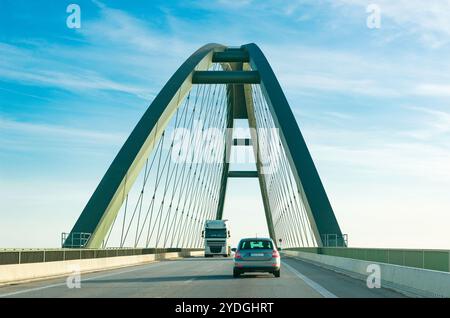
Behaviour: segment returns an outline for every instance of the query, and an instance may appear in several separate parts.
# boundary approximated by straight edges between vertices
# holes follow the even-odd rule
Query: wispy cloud
[[[401,134],[414,138],[421,141],[428,141],[439,142],[442,137],[446,137],[448,149],[450,146],[450,125],[450,112],[423,107],[413,106],[415,107],[407,107],[406,109],[417,114],[416,118],[413,123],[416,128],[401,132]]]
[[[360,146],[355,148],[327,145],[316,144],[311,147],[317,155],[317,159],[325,164],[331,164],[335,167],[340,166],[348,172],[349,166],[353,172],[353,177],[361,169],[378,177],[398,178],[415,178],[430,183],[434,182],[442,184],[450,184],[450,150],[430,145],[426,145],[422,143],[407,143],[395,142],[386,144],[381,142],[376,145],[369,147]]]
[[[0,127],[3,131],[3,133],[10,132],[16,132],[30,134],[51,135],[66,139],[67,138],[80,138],[94,143],[101,142],[117,143],[118,141],[123,139],[123,135],[115,133],[106,133],[97,131],[81,129],[70,128],[54,125],[30,123],[14,121],[0,118]]]
[[[383,27],[389,28],[389,33],[384,33],[382,41],[403,40],[407,37],[414,41],[418,41],[428,47],[435,48],[440,48],[450,43],[450,0],[431,0],[427,1],[419,0],[379,0],[375,1],[369,0],[294,0],[287,2],[282,0],[263,1],[256,6],[250,1],[232,1],[240,5],[228,6],[231,8],[238,9],[243,6],[247,6],[250,14],[258,15],[262,12],[269,12],[286,16],[293,22],[303,22],[314,17],[327,17],[320,22],[336,29],[340,27],[347,27],[351,24],[357,23],[364,25],[367,14],[366,9],[368,5],[374,3],[380,6],[382,15]],[[203,5],[207,7],[219,8],[232,2],[223,0],[218,0],[214,2],[209,1]]]
[[[393,179],[399,182],[409,182],[405,180],[413,180],[430,186],[443,184],[450,185],[450,112],[431,107],[407,106],[402,113],[404,117],[398,117],[386,125],[384,118],[369,120],[363,116],[354,115],[348,118],[340,118],[346,125],[328,125],[328,120],[315,117],[316,124],[308,121],[303,130],[314,157],[322,168],[329,170],[342,169],[350,180],[361,176]],[[369,121],[370,125],[363,125]]]
[[[120,10],[101,5],[99,19],[85,21],[80,32],[86,44],[77,49],[61,46],[49,45],[37,42],[29,48],[18,47],[6,44],[0,44],[0,54],[4,63],[0,62],[0,78],[51,87],[59,87],[70,91],[109,90],[132,94],[146,100],[150,100],[162,84],[161,73],[168,78],[187,53],[196,49],[196,44],[183,36],[183,29],[188,27],[191,33],[195,34],[191,24],[185,27],[182,21],[168,15],[167,19],[176,28],[175,33],[162,35],[152,29],[152,25]],[[403,96],[412,94],[448,96],[450,77],[442,74],[450,74],[450,65],[444,62],[440,65],[431,58],[426,61],[415,61],[408,56],[406,60],[396,57],[381,57],[370,52],[356,53],[298,45],[286,44],[271,46],[266,44],[264,48],[274,65],[279,67],[280,78],[293,90],[315,90],[374,96]],[[394,5],[382,2],[381,6],[396,16],[402,4]],[[361,6],[367,1],[340,0],[340,5]],[[310,6],[315,4],[307,1],[293,2],[291,11],[306,4]],[[421,84],[416,81],[422,78],[433,80],[440,84]],[[417,3],[407,10],[412,14],[420,7]],[[213,27],[213,31],[204,31],[207,37],[217,31]],[[245,1],[238,5],[245,6],[250,4]],[[232,35],[231,40],[236,40],[239,35]],[[321,2],[314,5],[324,5],[328,2]],[[104,54],[105,50],[111,51],[109,55]],[[228,5],[220,1],[217,5]],[[412,70],[411,63],[417,63]],[[159,63],[149,63],[157,59]],[[436,72],[430,72],[434,66]],[[441,29],[436,27],[427,29]]]
[[[284,86],[289,90],[297,92],[302,91],[310,92],[311,90],[337,92],[349,95],[363,95],[375,97],[406,97],[420,95],[440,97],[448,97],[450,93],[450,62],[438,59],[434,56],[426,57],[419,57],[401,53],[392,56],[380,55],[375,52],[355,52],[351,50],[346,50],[308,46],[297,44],[286,44],[284,45],[264,45],[264,50]],[[427,84],[423,81],[435,82],[441,84]]]
[[[431,84],[427,83],[429,84],[419,84],[417,88],[417,94],[421,95],[432,96],[437,96],[450,97],[450,84]]]
[[[88,68],[78,67],[76,63],[62,63],[60,59],[55,59],[53,55],[42,57],[35,53],[35,48],[22,48],[0,42],[0,78],[6,81],[11,81],[31,85],[57,88],[69,91],[87,92],[98,90],[106,90],[117,91],[132,94],[148,100],[151,95],[148,94],[148,89],[134,84],[120,82],[110,79],[106,76]]]
[[[382,19],[385,19],[393,23],[401,30],[397,31],[408,35],[416,35],[422,42],[435,48],[439,48],[450,43],[450,0],[431,0],[427,1],[417,0],[398,0],[394,1],[388,0],[379,0],[375,1],[365,0],[338,0],[332,2],[337,6],[357,6],[362,12],[369,3],[375,3],[381,7]]]
[[[44,40],[37,39],[19,40],[16,44],[6,43],[0,43],[0,79],[5,81],[44,87],[52,87],[82,94],[92,94],[98,91],[114,91],[130,94],[150,102],[163,83],[164,75],[167,79],[182,61],[185,54],[194,50],[194,45],[187,40],[179,40],[176,36],[172,37],[154,32],[149,24],[122,11],[97,3],[100,11],[99,18],[85,21],[76,38],[78,45],[48,43]]]
[[[42,124],[37,123],[23,122],[4,118],[0,118],[0,149],[4,152],[20,151],[22,152],[45,151],[51,150],[60,152],[75,151],[83,152],[83,149],[92,155],[94,154],[93,150],[102,151],[106,148],[113,146],[116,147],[121,145],[125,141],[126,136],[122,134],[113,132],[107,132],[85,129],[67,127],[42,123]]]

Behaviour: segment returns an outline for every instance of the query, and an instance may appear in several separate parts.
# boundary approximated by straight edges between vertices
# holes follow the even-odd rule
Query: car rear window
[[[240,250],[247,249],[252,249],[250,250],[259,249],[273,249],[272,242],[268,240],[260,240],[256,239],[254,240],[245,240],[241,241],[239,248]]]

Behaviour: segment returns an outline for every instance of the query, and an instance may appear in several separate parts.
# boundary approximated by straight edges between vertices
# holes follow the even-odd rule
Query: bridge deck
[[[66,284],[66,278],[61,278],[10,286],[0,288],[0,297],[223,297],[227,298],[268,297],[402,297],[402,295],[386,289],[368,289],[364,282],[345,276],[299,260],[290,258],[283,258],[281,278],[275,278],[271,275],[261,274],[249,274],[237,279],[232,278],[232,260],[223,258],[206,259],[202,258],[190,258],[149,264],[82,275],[81,288],[77,289],[69,289]]]

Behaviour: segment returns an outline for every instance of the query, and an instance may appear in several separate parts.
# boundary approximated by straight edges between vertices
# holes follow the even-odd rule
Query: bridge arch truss
[[[228,47],[218,44],[207,44],[196,51],[180,66],[146,110],[104,175],[63,244],[64,247],[77,247],[96,248],[109,246],[115,237],[114,246],[138,246],[164,248],[201,246],[200,232],[205,219],[222,219],[228,178],[233,177],[258,177],[269,234],[278,243],[281,238],[283,247],[299,247],[332,245],[345,246],[341,230],[302,134],[280,85],[269,63],[257,45],[247,44],[240,47]],[[236,145],[251,146],[256,163],[256,171],[230,171],[230,149]],[[233,137],[234,119],[247,119],[251,132],[249,137],[241,141]]]

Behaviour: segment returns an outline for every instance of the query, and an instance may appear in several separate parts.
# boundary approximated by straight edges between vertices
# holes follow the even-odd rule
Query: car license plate
[[[264,253],[252,253],[251,256],[258,257],[263,257],[264,255]]]

